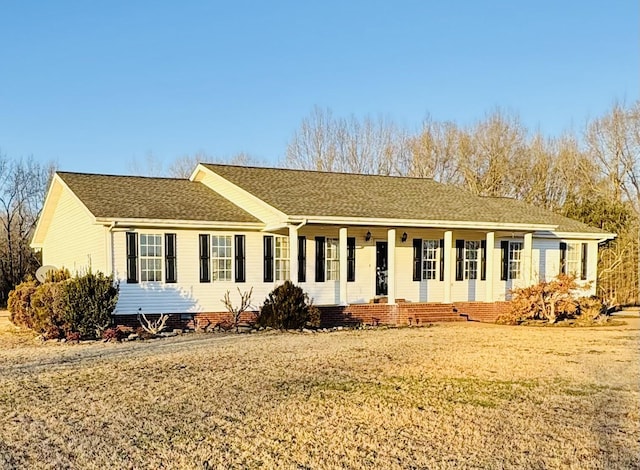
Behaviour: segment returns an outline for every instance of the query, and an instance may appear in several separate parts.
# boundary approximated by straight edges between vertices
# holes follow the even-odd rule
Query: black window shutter
[[[456,252],[456,281],[461,281],[464,277],[464,248],[465,244],[464,240],[455,240]]]
[[[211,278],[210,273],[210,258],[209,241],[210,239],[208,234],[199,234],[199,247],[200,269],[200,282],[210,282]]]
[[[127,264],[127,283],[138,283],[138,275],[137,271],[138,263],[137,264],[138,256],[138,234],[134,232],[127,232],[126,235]]]
[[[487,251],[486,240],[481,240],[481,251],[480,270],[481,280],[486,280],[486,255]]]
[[[413,281],[420,281],[422,276],[421,275],[422,265],[421,267],[422,261],[422,239],[413,239]]]
[[[298,236],[298,282],[306,282],[306,237],[302,236]]]
[[[234,257],[235,265],[235,282],[246,282],[245,268],[246,264],[245,255],[245,235],[235,235],[234,239],[235,243],[235,259]]]
[[[347,237],[347,282],[355,282],[355,256],[356,251],[355,242],[355,237]]]
[[[508,276],[509,268],[509,241],[503,240],[501,243],[501,280],[507,280]]]
[[[263,239],[264,251],[263,276],[263,282],[274,282],[274,237],[269,235],[265,235]]]
[[[325,282],[325,237],[315,237],[315,249],[316,253],[315,268],[315,282]]]
[[[440,281],[444,281],[444,276],[445,258],[444,239],[440,239],[439,243],[440,251],[439,267],[440,273]]]
[[[177,274],[176,251],[176,233],[165,233],[165,283],[177,283]]]
[[[560,274],[566,274],[566,262],[567,244],[564,242],[560,242]]]
[[[588,244],[586,243],[582,243],[582,247],[581,268],[581,280],[586,280],[587,278],[587,262]]]

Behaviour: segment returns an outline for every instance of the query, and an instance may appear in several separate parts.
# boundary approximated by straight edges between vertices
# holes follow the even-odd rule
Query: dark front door
[[[388,242],[384,241],[376,241],[376,295],[382,296],[388,294],[388,285],[387,280],[388,270],[387,266],[388,258]]]

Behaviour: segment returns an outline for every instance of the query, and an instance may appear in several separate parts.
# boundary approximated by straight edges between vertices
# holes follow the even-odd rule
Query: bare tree
[[[238,306],[234,306],[230,299],[230,292],[227,290],[224,297],[221,301],[224,305],[228,312],[231,314],[233,326],[234,326],[237,334],[239,331],[239,327],[242,314],[250,308],[251,304],[251,300],[253,288],[252,287],[249,291],[241,292],[238,287],[238,293],[240,296],[240,303]]]
[[[636,101],[630,108],[624,108],[620,103],[615,103],[609,113],[603,117],[594,120],[588,125],[585,137],[588,153],[600,171],[606,183],[606,190],[610,191],[613,199],[617,201],[628,200],[632,205],[636,215],[640,216],[640,101]]]
[[[418,134],[408,139],[410,161],[407,171],[408,175],[416,177],[431,178],[439,182],[455,184],[459,182],[458,153],[459,131],[456,125],[451,122],[436,122],[429,117],[423,121],[422,127]]]
[[[508,115],[498,109],[481,120],[472,128],[462,132],[459,136],[458,141],[459,170],[461,174],[463,185],[473,193],[488,196],[515,196],[514,186],[510,180],[513,165],[523,160],[526,149],[526,131],[517,116]]]
[[[131,160],[128,161],[127,168],[132,174],[155,177],[165,175],[164,164],[162,159],[156,156],[152,152],[148,152],[142,161],[140,161],[135,157]]]
[[[33,274],[40,264],[39,256],[31,250],[29,245],[44,199],[49,181],[53,171],[53,165],[42,165],[29,158],[22,160],[11,160],[0,154],[0,303],[4,304],[11,289],[24,280],[26,274]]]
[[[316,107],[309,116],[303,119],[299,129],[295,133],[287,148],[285,165],[292,168],[367,174],[397,174],[401,172],[402,153],[407,152],[406,137],[404,133],[388,120],[381,118],[375,119],[369,116],[359,119],[353,115],[348,118],[335,118],[329,109],[324,110]]]
[[[170,165],[167,172],[168,176],[175,178],[189,178],[199,163],[222,163],[235,165],[252,166],[264,166],[263,162],[247,153],[243,152],[238,153],[229,158],[223,158],[210,156],[203,152],[198,152],[193,155],[184,155],[175,159]]]

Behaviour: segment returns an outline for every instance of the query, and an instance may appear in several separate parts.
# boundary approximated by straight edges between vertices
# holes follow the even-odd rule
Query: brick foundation
[[[379,303],[353,304],[346,306],[319,306],[321,314],[321,327],[367,325],[394,325],[398,326],[423,324],[437,322],[464,321],[495,322],[499,315],[508,311],[510,302],[456,302],[452,304],[400,302],[396,304]],[[231,315],[227,312],[208,312],[204,313],[190,314],[171,313],[166,325],[168,329],[191,329],[208,327],[212,328],[220,322],[231,321]],[[116,315],[116,324],[136,327],[140,325],[137,315]],[[245,323],[254,321],[257,312],[244,312],[240,321]],[[159,315],[150,314],[146,317],[150,320],[156,320]]]
[[[223,322],[231,322],[232,318],[230,313],[226,312],[207,312],[205,313],[188,314],[174,313],[169,313],[169,318],[166,323],[166,328],[170,330],[173,329],[189,329],[204,328],[208,327],[212,328],[217,324]],[[130,326],[135,328],[141,325],[136,314],[129,315],[115,315],[115,323],[118,325]],[[240,320],[242,323],[253,322],[257,312],[250,311],[242,314]],[[157,320],[160,314],[146,314],[147,319],[151,321]]]
[[[354,325],[358,324],[369,325],[417,325],[427,323],[449,321],[465,321],[466,317],[462,317],[454,310],[454,304],[418,303],[399,302],[398,304],[375,303],[365,304],[353,304],[346,306],[337,306],[319,307],[321,311],[321,326]]]
[[[510,302],[503,301],[501,302],[455,302],[454,306],[458,313],[465,315],[472,321],[487,322],[494,323],[500,315],[509,311],[510,306]]]

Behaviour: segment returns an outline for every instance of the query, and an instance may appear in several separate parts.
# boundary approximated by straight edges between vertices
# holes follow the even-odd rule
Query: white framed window
[[[581,272],[582,254],[581,247],[581,243],[567,243],[566,258],[566,273],[575,276],[580,276]]]
[[[520,279],[522,272],[522,262],[523,242],[519,242],[509,241],[509,254],[508,275],[508,279]]]
[[[437,278],[438,253],[439,245],[439,240],[423,240],[422,259],[422,279],[426,279],[428,280]]]
[[[233,251],[232,246],[232,236],[228,235],[221,236],[219,235],[211,235],[211,244],[213,280],[222,281],[231,281],[232,279]]]
[[[339,280],[339,240],[335,238],[326,238],[326,280]]]
[[[473,280],[478,279],[478,264],[481,242],[479,241],[465,241],[464,265],[465,273],[464,275],[465,279],[471,279]]]
[[[275,281],[284,281],[290,279],[290,260],[289,237],[277,236],[275,238]]]
[[[162,244],[163,236],[160,234],[140,234],[139,238],[140,258],[140,280],[144,282],[149,281],[153,282],[162,280],[163,249]]]

